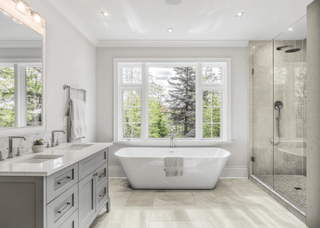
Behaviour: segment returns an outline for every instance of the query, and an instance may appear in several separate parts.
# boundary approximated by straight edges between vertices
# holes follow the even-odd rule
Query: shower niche
[[[250,178],[275,192],[277,196],[303,216],[305,216],[306,210],[306,160],[307,136],[306,132],[307,116],[306,105],[307,107],[307,93],[306,80],[307,74],[306,63],[306,43],[307,41],[306,20],[305,16],[289,28],[271,41],[250,41],[248,49],[249,54],[248,61],[250,72],[248,76],[249,90],[249,154],[253,159],[249,162],[250,166]]]

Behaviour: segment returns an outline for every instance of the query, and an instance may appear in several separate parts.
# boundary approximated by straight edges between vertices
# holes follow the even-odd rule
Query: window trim
[[[10,134],[10,135],[25,134],[37,132],[45,131],[47,126],[45,121],[46,119],[45,101],[46,97],[45,84],[45,78],[44,65],[42,58],[25,58],[27,59],[19,58],[14,59],[12,58],[7,58],[5,59],[0,59],[1,61],[0,66],[10,66],[14,68],[14,78],[15,88],[18,88],[15,94],[15,107],[16,105],[15,114],[16,118],[15,119],[15,127],[6,127],[0,129],[0,136],[4,136]],[[26,87],[26,82],[25,78],[26,68],[32,66],[38,66],[42,67],[42,93],[43,91],[42,98],[43,102],[42,107],[42,126],[23,126],[27,121],[27,116],[25,116],[21,113],[27,113]],[[19,131],[20,133],[16,133]]]
[[[222,123],[224,127],[221,127],[221,139],[217,140],[216,138],[203,138],[202,122],[203,122],[202,110],[203,106],[202,99],[197,99],[196,106],[196,116],[200,116],[196,120],[196,138],[183,138],[175,139],[177,145],[188,145],[191,141],[193,145],[213,145],[228,144],[232,143],[231,138],[231,58],[114,58],[114,138],[114,142],[116,143],[128,145],[166,145],[170,139],[156,139],[148,138],[148,121],[145,116],[147,113],[148,91],[148,87],[147,78],[144,76],[148,67],[157,65],[162,66],[174,66],[186,64],[192,64],[196,66],[197,75],[202,75],[202,66],[214,66],[214,63],[225,64],[224,70],[226,77],[223,78],[222,84],[207,83],[202,83],[202,77],[196,77],[196,97],[202,97],[203,90],[208,89],[213,90],[218,89],[222,91],[222,103],[223,115],[220,117],[224,117]],[[141,138],[137,139],[123,139],[121,136],[122,122],[119,126],[119,123],[123,121],[118,119],[122,117],[122,106],[118,101],[122,94],[123,87],[136,89],[141,88]],[[141,83],[122,83],[120,78],[122,66],[121,65],[142,66],[142,79]]]

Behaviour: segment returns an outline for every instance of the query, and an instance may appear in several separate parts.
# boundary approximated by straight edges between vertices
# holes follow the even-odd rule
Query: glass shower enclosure
[[[249,45],[250,49],[249,60],[250,73],[249,80],[249,104],[250,108],[249,113],[249,149],[252,156],[251,173],[254,177],[268,186],[278,193],[298,208],[304,213],[306,212],[306,155],[307,139],[306,128],[307,114],[306,110],[307,98],[307,94],[306,79],[307,75],[306,64],[306,39],[307,35],[306,26],[306,17],[303,17],[290,28],[282,33],[272,41],[254,41]]]

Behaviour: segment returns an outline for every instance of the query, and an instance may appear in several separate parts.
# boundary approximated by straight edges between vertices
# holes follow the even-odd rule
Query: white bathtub
[[[226,164],[230,154],[228,151],[217,148],[125,148],[116,152],[115,154],[119,159],[124,170],[132,187],[136,189],[212,189],[214,188],[223,169]],[[164,158],[170,156],[183,156],[184,160],[183,171],[183,176],[166,177],[166,173],[164,170]]]

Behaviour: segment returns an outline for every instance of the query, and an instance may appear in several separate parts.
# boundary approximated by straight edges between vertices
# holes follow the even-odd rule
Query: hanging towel
[[[165,157],[164,160],[164,170],[166,173],[166,177],[181,176],[183,176],[183,157]]]
[[[70,119],[70,133],[71,139],[84,138],[86,137],[86,133],[85,114],[85,102],[81,100],[75,99],[70,99],[69,113]]]

